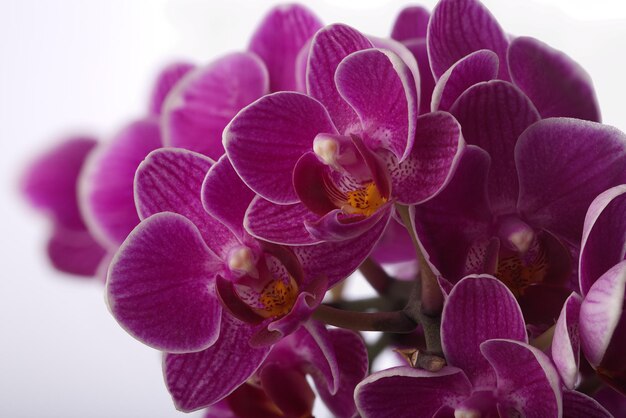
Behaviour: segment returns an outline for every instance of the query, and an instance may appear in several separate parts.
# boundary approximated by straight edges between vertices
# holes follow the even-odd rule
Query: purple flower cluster
[[[610,417],[626,405],[626,134],[602,123],[590,77],[574,60],[534,38],[509,36],[478,0],[441,0],[432,12],[413,6],[400,12],[389,38],[374,38],[344,24],[323,25],[312,12],[298,4],[273,8],[254,33],[247,51],[228,54],[203,67],[176,62],[158,76],[147,114],[104,143],[90,138],[72,138],[34,162],[24,177],[23,190],[33,205],[49,213],[55,226],[47,249],[56,268],[77,275],[106,277],[106,300],[113,317],[134,338],[162,352],[165,381],[178,410],[189,411],[206,408],[207,417],[311,417],[316,393],[336,417]],[[380,295],[363,312],[341,296],[341,283],[358,269]],[[385,346],[404,352],[409,364],[368,374],[369,364]],[[358,331],[383,331],[380,343],[366,345]],[[394,262],[413,262],[403,281],[393,275]]]

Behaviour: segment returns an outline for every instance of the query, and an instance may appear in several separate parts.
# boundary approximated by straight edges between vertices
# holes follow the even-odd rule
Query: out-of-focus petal
[[[361,337],[356,333],[352,331],[343,329],[330,329],[328,332],[335,354],[339,369],[339,380],[336,394],[331,394],[326,386],[316,382],[316,386],[321,398],[334,415],[339,418],[351,418],[357,413],[354,398],[354,392],[356,385],[366,377],[368,368],[368,359],[366,347]]]
[[[619,185],[600,194],[592,203],[587,212],[584,225],[579,268],[580,286],[583,296],[598,278],[613,266],[626,257],[626,185]]]
[[[437,79],[458,60],[471,53],[483,49],[489,49],[496,53],[501,63],[506,62],[506,54],[508,46],[508,40],[501,27],[491,13],[478,0],[441,0],[433,11],[428,29],[428,47],[432,70]],[[501,65],[499,71],[499,79],[509,80],[507,65]]]
[[[292,90],[296,90],[296,59],[303,46],[317,31],[322,25],[318,18],[307,8],[298,4],[288,4],[275,7],[268,13],[253,35],[248,49],[257,54],[266,64],[269,74],[269,87],[271,92]]]
[[[379,49],[369,49],[351,53],[338,66],[335,75],[336,85],[340,95],[356,112],[363,128],[364,140],[371,149],[384,148],[390,150],[399,160],[403,160],[408,156],[415,136],[418,96],[415,80],[408,66],[393,52]]]
[[[415,260],[416,255],[413,246],[411,238],[406,228],[392,217],[379,242],[376,245],[371,255],[374,260],[379,263],[386,264],[398,263]]]
[[[581,240],[585,215],[594,198],[609,188],[626,182],[626,135],[615,128],[597,123],[568,118],[553,118],[538,122],[523,133],[518,142],[515,152],[515,160],[519,176],[520,192],[517,208],[533,227],[542,227],[565,238],[576,246]]]
[[[465,91],[452,106],[450,111],[456,118],[462,127],[463,136],[467,143],[477,145],[486,150],[491,155],[491,166],[489,172],[489,194],[492,211],[496,214],[514,212],[518,196],[518,178],[515,168],[514,152],[516,143],[521,133],[528,127],[539,119],[539,115],[531,102],[517,87],[507,82],[497,80],[477,84]]]
[[[586,357],[593,367],[597,367],[603,360],[619,323],[622,321],[626,286],[626,259],[616,265],[599,278],[591,287],[584,298],[580,311],[580,331],[582,347]],[[625,339],[622,334],[619,339]]]
[[[149,113],[152,115],[157,115],[161,114],[163,106],[167,96],[181,79],[192,70],[196,67],[193,64],[185,62],[175,62],[166,66],[159,74],[153,87],[149,104]]]
[[[557,417],[562,416],[563,411],[561,390],[559,377],[550,360],[543,352],[527,344],[518,341],[499,339],[485,341],[481,346],[481,351],[496,372],[500,404],[506,409],[513,409],[522,416],[530,418]]]
[[[444,112],[435,112],[420,116],[415,134],[415,141],[407,159],[400,163],[389,167],[392,184],[392,192],[398,202],[403,204],[410,205],[421,203],[435,196],[449,182],[460,159],[464,146],[464,142],[461,133],[461,127],[451,114]]]
[[[511,42],[508,52],[508,62],[510,74],[513,81],[534,103],[542,118],[557,117],[569,117],[600,122],[600,112],[592,82],[590,77],[582,67],[561,51],[556,50],[536,39],[529,37],[518,37]]]
[[[414,39],[404,43],[405,47],[412,53],[415,58],[418,68],[420,85],[419,94],[420,101],[419,104],[419,113],[422,114],[430,112],[430,105],[435,85],[435,80],[432,73],[429,62],[427,48],[427,43],[425,39]]]
[[[355,392],[355,398],[358,410],[363,418],[430,418],[443,406],[449,406],[454,407],[471,393],[472,387],[462,370],[452,367],[446,367],[436,373],[405,367],[397,367],[372,374],[357,385]]]
[[[90,277],[96,275],[100,265],[106,254],[105,250],[92,236],[88,230],[84,229],[69,229],[59,224],[54,226],[52,234],[47,244],[47,252],[50,260],[53,266],[60,271],[71,274]]]
[[[290,92],[280,92],[265,96],[244,109],[233,119],[224,132],[224,146],[233,166],[241,178],[251,189],[265,198],[275,203],[286,204],[298,202],[292,181],[293,171],[296,163],[301,156],[313,148],[313,141],[318,133],[337,133],[326,110],[318,101],[302,94]]]
[[[400,41],[405,41],[417,38],[425,38],[427,34],[427,27],[430,16],[430,12],[426,9],[420,6],[408,6],[401,10],[394,23],[390,38]]]
[[[164,105],[162,126],[165,145],[183,148],[202,153],[216,160],[223,154],[222,137],[223,130],[237,112],[269,91],[269,80],[267,70],[261,60],[254,54],[242,52],[227,55],[187,75],[176,87],[168,97]]]
[[[478,50],[460,59],[441,76],[434,88],[430,105],[431,111],[442,110],[449,110],[456,100],[465,90],[478,83],[492,80],[497,77],[499,65],[498,57],[493,51],[487,50]]]
[[[220,334],[215,344],[205,350],[193,353],[179,354],[165,354],[163,364],[166,385],[178,409],[185,412],[189,412],[206,407],[221,400],[232,392],[255,372],[268,354],[270,348],[251,348],[247,342],[254,331],[252,327],[224,313],[222,317]]]
[[[55,221],[64,227],[74,229],[81,229],[85,228],[78,206],[77,187],[78,178],[88,156],[97,144],[97,140],[90,137],[70,137],[40,156],[31,163],[22,177],[20,187],[22,192],[32,206],[40,210],[50,213]]]
[[[335,84],[335,71],[342,60],[353,52],[365,49],[372,48],[372,44],[366,37],[356,30],[346,25],[340,24],[334,24],[326,27],[317,32],[312,41],[307,70],[307,91],[309,95],[319,100],[328,110],[334,123],[342,134],[356,128],[359,124],[358,116],[350,106],[340,95]]]
[[[579,295],[572,293],[565,303],[562,309],[561,314],[556,324],[551,350],[552,358],[564,384],[569,389],[573,389],[577,383],[580,351],[579,320],[579,316],[582,299]]]
[[[201,190],[204,178],[213,163],[208,157],[191,151],[180,149],[166,148],[152,151],[141,164],[137,170],[135,178],[135,199],[138,212],[142,220],[156,213],[163,212],[172,212],[180,214],[191,220],[200,231],[204,240],[210,249],[222,259],[226,259],[229,251],[232,247],[238,245],[239,241],[225,225],[206,213],[201,202]]]
[[[305,222],[314,222],[320,218],[311,212],[307,207],[300,203],[288,205],[280,205],[272,203],[259,196],[257,196],[252,202],[246,214],[245,223],[245,227],[250,234],[260,239],[276,243],[290,245],[302,245],[320,243],[319,239],[313,237],[305,227]]]
[[[90,156],[82,173],[79,188],[81,207],[87,223],[98,239],[112,248],[118,247],[139,222],[133,194],[133,183],[136,170],[143,159],[152,151],[162,146],[158,122],[156,119],[143,119],[130,124],[126,127],[109,142],[103,144]]]
[[[261,386],[268,396],[283,414],[280,416],[297,417],[306,417],[311,416],[315,395],[307,382],[305,374],[299,370],[278,362],[274,362],[269,364],[265,364],[258,373]]]
[[[455,174],[448,185],[434,199],[415,207],[415,226],[418,237],[426,252],[429,263],[448,280],[454,283],[461,279],[464,274],[468,252],[476,240],[483,238],[488,234],[492,218],[487,195],[487,177],[490,161],[488,154],[483,150],[475,146],[467,146],[464,151]]]
[[[180,215],[166,212],[155,215],[143,221],[129,236],[120,248],[109,269],[106,291],[109,309],[122,327],[133,336],[151,347],[167,352],[188,352],[202,350],[212,345],[218,337],[220,326],[221,307],[215,295],[213,287],[214,276],[219,268],[219,261],[205,244],[197,228],[187,219]]]
[[[206,176],[202,185],[202,203],[206,211],[228,227],[234,233],[239,237],[243,237],[244,232],[243,228],[245,213],[255,195],[242,181],[234,170],[228,158],[224,154],[218,162],[213,165]]]
[[[335,242],[324,242],[319,244],[293,247],[291,248],[298,257],[305,275],[312,278],[323,275],[327,277],[329,288],[354,272],[370,253],[380,238],[390,218],[386,217],[381,219],[365,232],[357,237]]]
[[[475,387],[491,387],[495,385],[495,376],[488,362],[481,354],[480,347],[483,342],[491,339],[500,338],[528,342],[524,320],[521,310],[513,295],[507,287],[494,277],[486,275],[480,276],[469,276],[458,282],[447,297],[442,316],[441,335],[442,347],[448,363],[463,370]]]
[[[563,390],[563,418],[612,418],[613,416],[596,400],[582,393],[572,390]]]

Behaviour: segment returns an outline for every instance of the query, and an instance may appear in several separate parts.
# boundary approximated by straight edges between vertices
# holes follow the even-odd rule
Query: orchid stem
[[[405,314],[415,322],[421,324],[426,342],[427,350],[431,354],[443,355],[440,332],[441,322],[441,312],[443,308],[443,295],[438,283],[437,278],[427,261],[423,253],[415,232],[408,206],[397,204],[396,207],[401,218],[411,238],[415,249],[418,262],[420,280],[416,282],[408,302],[404,310]]]
[[[378,294],[383,295],[387,293],[393,282],[393,280],[385,271],[381,266],[369,257],[360,265],[359,270],[363,275],[367,281]]]
[[[380,312],[359,312],[342,310],[326,305],[320,305],[313,314],[313,318],[327,324],[347,329],[358,331],[378,331],[394,333],[409,333],[415,330],[417,325],[413,320],[406,315],[404,311]]]

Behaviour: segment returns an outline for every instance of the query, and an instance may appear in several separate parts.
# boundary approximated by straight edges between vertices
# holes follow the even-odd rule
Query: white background
[[[175,410],[163,384],[158,353],[130,338],[115,322],[104,307],[101,283],[78,280],[53,272],[45,261],[43,249],[49,224],[20,200],[15,186],[20,172],[29,159],[56,139],[73,132],[90,132],[107,139],[125,122],[145,111],[149,86],[159,66],[176,58],[187,58],[201,64],[231,50],[244,49],[260,18],[275,1],[156,0],[136,1],[122,0],[0,0],[0,227],[0,417],[163,417],[184,415]],[[624,66],[626,50],[626,5],[623,1],[543,0],[488,0],[484,1],[510,34],[535,36],[564,51],[580,62],[593,77],[605,122],[626,130]],[[345,22],[373,35],[386,36],[395,16],[406,2],[365,0],[307,1],[325,23]],[[426,0],[423,4],[431,8],[435,2]]]

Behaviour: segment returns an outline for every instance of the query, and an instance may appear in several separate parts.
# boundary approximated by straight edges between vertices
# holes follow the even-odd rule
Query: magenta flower
[[[603,380],[622,393],[626,393],[626,364],[623,357],[624,346],[626,339],[624,305],[626,294],[626,261],[625,257],[626,245],[626,185],[620,185],[612,188],[599,195],[590,206],[585,221],[579,267],[580,287],[583,297],[573,294],[568,298],[557,323],[552,350],[554,357],[561,361],[556,362],[561,376],[568,387],[574,387],[578,380],[579,358],[579,351],[581,347],[588,361]]]
[[[206,371],[195,384],[204,384],[219,375],[219,385],[203,391],[207,405],[224,397],[247,379],[265,358],[270,346],[298,329],[320,303],[327,288],[353,272],[371,250],[374,241],[371,236],[380,235],[385,223],[362,236],[336,244],[323,244],[290,248],[264,243],[249,236],[243,229],[243,215],[253,195],[236,175],[225,156],[215,165],[209,158],[186,150],[160,149],[151,153],[138,169],[135,181],[135,190],[138,213],[143,220],[121,246],[110,267],[107,285],[107,296],[111,312],[130,334],[152,347],[171,353],[198,353],[186,357],[184,364],[193,369]],[[213,359],[235,352],[226,364]],[[176,391],[172,390],[176,402],[181,403]],[[202,406],[180,406],[187,410]],[[218,219],[206,213],[205,208]]]
[[[455,165],[458,154],[463,144],[457,122],[447,113],[439,112],[417,118],[417,90],[411,67],[392,51],[372,48],[372,43],[356,30],[344,25],[331,25],[319,31],[312,41],[307,70],[307,95],[283,92],[265,96],[243,110],[231,121],[224,134],[224,145],[236,171],[259,197],[255,198],[246,215],[246,227],[252,235],[272,242],[299,245],[352,238],[389,219],[394,203],[413,204],[428,200],[445,185]]]
[[[49,215],[52,223],[52,233],[47,244],[47,254],[53,266],[60,271],[81,276],[94,276],[106,252],[93,237],[87,228],[83,217],[78,207],[77,190],[78,177],[87,157],[93,150],[97,143],[95,139],[87,137],[74,137],[66,140],[47,152],[31,163],[21,180],[21,191],[33,207]]]
[[[510,290],[494,277],[482,275],[467,277],[458,282],[447,297],[442,317],[441,332],[443,348],[448,365],[436,373],[405,367],[399,367],[372,374],[357,386],[355,398],[362,417],[436,417],[513,416],[537,417],[576,416],[584,412],[595,417],[610,417],[596,401],[578,392],[562,391],[558,374],[547,355],[528,344],[524,320],[519,306]]]
[[[248,382],[243,384],[227,397],[208,409],[206,417],[224,418],[229,413],[238,418],[253,418],[261,416],[268,418],[290,416],[299,417],[312,416],[313,401],[315,396],[306,380],[306,375],[311,375],[322,400],[337,418],[352,418],[356,413],[353,395],[355,385],[367,375],[367,354],[364,343],[358,334],[348,330],[336,329],[327,330],[319,323],[311,322],[275,345],[263,363]]]

